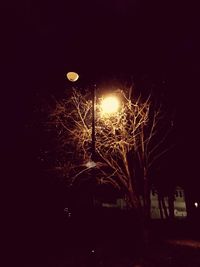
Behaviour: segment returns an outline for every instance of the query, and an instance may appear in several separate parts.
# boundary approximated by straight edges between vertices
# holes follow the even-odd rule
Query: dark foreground
[[[156,267],[172,266],[181,267],[200,267],[200,250],[194,248],[190,248],[182,246],[173,246],[165,244],[152,244],[149,248],[139,260],[134,259],[134,255],[132,256],[120,256],[117,254],[113,255],[113,253],[109,251],[108,247],[106,253],[101,251],[105,248],[100,247],[95,249],[93,254],[91,250],[83,249],[82,253],[78,254],[75,252],[70,255],[66,251],[66,255],[62,255],[62,256],[55,259],[50,259],[51,255],[46,262],[31,263],[27,263],[22,266],[31,267],[40,267],[44,266],[45,267],[49,266],[70,267],[87,267],[91,266],[120,267]]]
[[[43,225],[43,229],[37,226],[31,229],[27,229],[27,236],[19,241],[18,247],[13,255],[15,266],[30,267],[58,267],[88,267],[93,266],[118,267],[135,266],[148,267],[158,266],[195,267],[200,266],[200,239],[198,227],[198,221],[192,222],[186,221],[177,221],[174,223],[155,221],[151,222],[149,240],[148,244],[143,243],[141,237],[141,228],[134,214],[118,214],[118,212],[111,212],[104,211],[92,217],[85,213],[77,215],[72,215],[57,222],[57,224],[52,222],[47,225]],[[23,245],[19,244],[23,241]]]

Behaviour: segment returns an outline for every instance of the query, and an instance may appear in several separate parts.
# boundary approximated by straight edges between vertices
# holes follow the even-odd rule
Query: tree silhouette
[[[170,120],[165,120],[165,115],[160,106],[156,106],[150,94],[144,101],[141,96],[137,97],[131,95],[132,88],[124,88],[113,91],[112,94],[117,96],[120,100],[121,106],[117,113],[105,114],[102,111],[101,102],[104,97],[98,97],[95,107],[95,139],[96,155],[95,162],[93,162],[91,152],[92,118],[92,106],[91,95],[89,91],[82,92],[73,87],[71,95],[59,100],[55,100],[55,104],[50,113],[49,120],[49,124],[56,132],[57,143],[56,152],[56,160],[55,169],[61,172],[69,185],[73,185],[79,181],[82,182],[88,179],[94,179],[94,171],[96,182],[100,184],[109,184],[123,192],[128,208],[144,208],[145,216],[150,217],[150,173],[153,165],[169,148],[165,141],[172,127]],[[142,198],[138,196],[142,193]]]

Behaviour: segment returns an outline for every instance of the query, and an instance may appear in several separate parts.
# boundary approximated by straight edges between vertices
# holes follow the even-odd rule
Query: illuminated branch
[[[155,161],[168,150],[158,151],[169,133],[169,130],[160,138],[158,142],[154,142],[154,138],[157,136],[159,125],[162,119],[162,114],[161,109],[151,111],[153,107],[150,96],[142,103],[141,96],[134,100],[130,97],[130,89],[128,98],[125,92],[117,90],[121,100],[121,107],[117,113],[106,116],[102,115],[99,101],[96,105],[95,140],[96,151],[98,160],[95,167],[97,173],[96,177],[103,183],[109,183],[118,189],[123,188],[129,195],[129,204],[133,206],[139,205],[139,198],[137,193],[136,180],[134,166],[130,164],[129,154],[139,158],[140,166],[144,172],[145,179],[149,169]],[[77,90],[73,89],[71,98],[66,99],[56,102],[55,108],[50,117],[50,121],[55,125],[61,144],[60,150],[64,153],[59,165],[65,164],[68,161],[74,160],[74,164],[68,164],[68,169],[62,169],[68,172],[67,176],[73,183],[81,174],[86,173],[92,168],[86,168],[86,163],[91,160],[91,146],[92,124],[92,105],[90,93],[83,95]],[[73,157],[65,156],[70,152]]]

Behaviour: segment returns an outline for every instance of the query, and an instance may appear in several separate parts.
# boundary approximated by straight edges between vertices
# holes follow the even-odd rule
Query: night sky
[[[45,184],[38,175],[38,164],[36,159],[41,139],[39,134],[33,132],[32,136],[26,133],[26,126],[32,123],[34,119],[34,112],[39,96],[62,95],[68,85],[65,76],[66,72],[73,70],[79,72],[82,83],[101,82],[105,79],[112,79],[133,80],[138,91],[143,91],[155,88],[157,93],[163,95],[169,107],[175,110],[175,125],[176,129],[175,140],[177,148],[172,156],[176,166],[176,170],[180,175],[179,179],[193,188],[197,188],[198,180],[198,170],[199,129],[199,100],[198,96],[200,67],[198,9],[192,1],[155,1],[123,0],[47,1],[24,0],[5,3],[5,10],[3,18],[3,58],[5,85],[3,90],[4,128],[3,134],[6,140],[3,145],[4,156],[7,160],[7,173],[11,170],[12,178],[20,174],[21,178],[12,179],[19,190],[23,202],[30,193],[32,197],[35,193],[42,198]],[[9,190],[14,191],[13,187],[11,182]],[[42,189],[38,189],[42,185]]]

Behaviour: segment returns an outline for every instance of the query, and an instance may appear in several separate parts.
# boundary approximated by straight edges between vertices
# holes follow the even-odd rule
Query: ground
[[[200,267],[200,242],[192,240],[167,240],[166,242],[154,244],[151,244],[141,259],[137,261],[128,256],[119,258],[116,254],[114,258],[112,252],[110,256],[111,257],[101,258],[99,254],[102,248],[97,248],[93,250],[85,249],[85,254],[79,255],[79,257],[73,253],[69,256],[67,252],[65,257],[57,258],[52,261],[40,263],[27,264],[23,266],[30,267],[50,267],[54,266],[61,267],[88,267],[92,266],[107,267],[157,267],[194,267]]]
[[[114,236],[107,223],[108,230],[103,229],[103,221],[100,223],[105,234],[104,237],[98,226],[93,233],[95,238],[90,238],[85,235],[86,227],[84,232],[82,227],[76,233],[76,237],[73,233],[70,237],[69,232],[73,232],[69,224],[67,229],[71,229],[65,233],[63,240],[70,240],[66,247],[66,242],[62,243],[60,239],[55,239],[52,246],[49,246],[47,250],[44,246],[41,250],[39,258],[32,252],[20,266],[25,267],[110,267],[182,267],[200,267],[200,241],[199,237],[196,233],[198,227],[191,227],[191,223],[181,221],[174,223],[162,223],[158,221],[151,223],[149,243],[145,246],[140,243],[134,241],[134,237],[129,238],[125,238],[119,233],[126,233],[124,228],[119,229],[116,221],[116,228],[113,230]],[[78,227],[73,221],[74,228]],[[92,225],[88,225],[89,230]],[[100,235],[95,235],[97,231]],[[141,246],[141,250],[136,249]],[[107,216],[107,222],[109,221]]]

